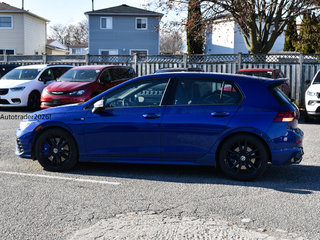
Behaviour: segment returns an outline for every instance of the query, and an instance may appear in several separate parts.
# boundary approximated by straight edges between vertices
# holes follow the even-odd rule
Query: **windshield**
[[[70,70],[68,71],[63,75],[59,78],[59,81],[64,81],[81,82],[91,82],[95,81],[97,77],[100,72],[100,70],[82,69],[77,69],[73,70]]]
[[[14,69],[12,70],[2,77],[3,80],[33,80],[36,78],[40,71],[39,69]]]
[[[320,71],[318,71],[315,76],[313,82],[313,84],[320,84]]]

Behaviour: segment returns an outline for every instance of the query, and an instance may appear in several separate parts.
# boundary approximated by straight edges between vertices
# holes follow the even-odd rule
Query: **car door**
[[[156,78],[144,80],[136,81],[129,84],[125,85],[106,94],[103,98],[105,109],[98,113],[94,113],[88,110],[85,122],[85,151],[87,156],[99,158],[106,158],[110,157],[124,159],[130,159],[143,162],[143,158],[160,158],[160,125],[165,107],[160,106],[161,101],[169,78]]]
[[[223,80],[210,78],[181,77],[176,79],[176,85],[175,96],[171,104],[165,108],[162,121],[161,150],[163,159],[199,159],[209,152],[212,147],[221,133],[226,129],[228,124],[238,109],[242,100],[242,96],[239,90],[233,83],[229,83]]]

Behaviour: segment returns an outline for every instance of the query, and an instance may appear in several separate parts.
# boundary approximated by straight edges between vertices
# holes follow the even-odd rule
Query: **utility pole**
[[[92,0],[92,11],[94,11],[94,0]]]
[[[24,10],[24,0],[22,0],[22,10]]]

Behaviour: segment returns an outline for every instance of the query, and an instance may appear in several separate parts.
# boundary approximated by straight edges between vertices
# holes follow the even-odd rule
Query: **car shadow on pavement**
[[[16,113],[14,112],[21,113],[31,113],[33,112],[28,109],[29,108],[23,107],[0,107],[0,112],[3,113]]]
[[[219,170],[212,167],[192,166],[168,165],[125,164],[106,163],[79,163],[73,171],[66,172],[69,174],[74,174],[86,176],[113,177],[125,179],[140,179],[154,181],[200,184],[235,185],[253,187],[259,187],[271,189],[278,191],[299,194],[312,194],[313,191],[320,191],[320,166],[297,165],[281,166],[272,166],[270,165],[264,175],[253,181],[244,182],[229,179],[222,175]]]

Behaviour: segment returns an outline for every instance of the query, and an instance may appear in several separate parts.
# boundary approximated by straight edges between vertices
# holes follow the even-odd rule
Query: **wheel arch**
[[[221,147],[225,142],[227,140],[234,136],[239,135],[245,134],[253,136],[257,138],[263,143],[266,148],[268,155],[268,157],[269,161],[267,162],[272,162],[272,157],[271,150],[266,140],[260,135],[256,133],[245,131],[237,131],[239,132],[234,132],[224,137],[219,143],[216,149],[215,158],[216,167],[218,168],[220,167],[219,164],[218,158],[221,148]]]
[[[58,129],[62,130],[66,132],[71,136],[74,141],[76,146],[78,158],[79,156],[79,146],[78,142],[75,138],[71,131],[64,127],[60,126],[52,125],[48,125],[50,126],[46,126],[40,129],[34,137],[32,142],[31,149],[31,156],[33,160],[36,160],[35,147],[37,141],[40,135],[44,132],[50,129]]]

